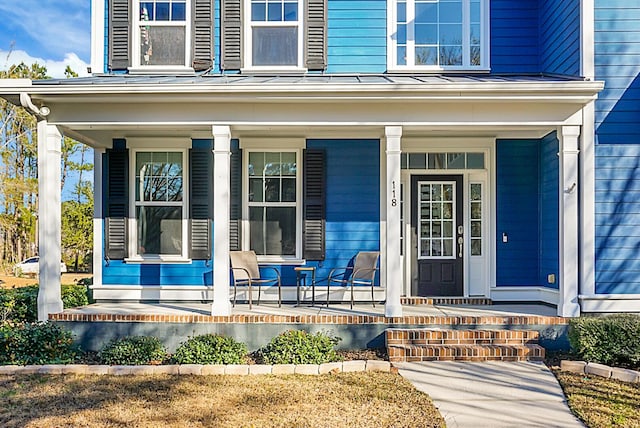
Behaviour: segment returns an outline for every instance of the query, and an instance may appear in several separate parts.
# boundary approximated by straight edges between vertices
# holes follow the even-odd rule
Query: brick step
[[[389,362],[446,361],[458,360],[461,361],[543,361],[545,353],[544,347],[532,344],[526,345],[467,345],[392,345],[388,346]]]
[[[488,298],[468,297],[401,297],[401,305],[415,305],[413,306],[422,305],[492,305],[492,300]]]
[[[460,344],[483,345],[516,345],[537,344],[539,339],[539,332],[534,330],[473,330],[461,329],[457,330],[449,329],[387,329],[385,333],[385,337],[387,345],[455,345]]]

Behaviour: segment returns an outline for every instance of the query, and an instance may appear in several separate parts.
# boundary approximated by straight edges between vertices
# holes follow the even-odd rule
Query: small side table
[[[311,272],[312,301],[312,306],[316,305],[315,304],[315,274],[316,268],[311,266],[301,266],[293,268],[296,273],[297,299],[297,306],[301,305],[300,304],[300,288],[303,280],[307,276],[302,274],[305,272]],[[305,280],[305,286],[306,284],[306,278]]]

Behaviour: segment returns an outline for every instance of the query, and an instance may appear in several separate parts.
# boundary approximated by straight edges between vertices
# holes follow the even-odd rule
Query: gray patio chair
[[[329,273],[327,288],[327,306],[329,306],[329,298],[330,286],[335,283],[350,287],[351,295],[351,309],[353,308],[354,298],[354,285],[371,285],[372,306],[375,307],[374,292],[374,287],[375,275],[378,270],[377,266],[380,252],[363,252],[357,253],[353,266],[339,268],[335,268]]]
[[[255,251],[230,251],[230,258],[234,289],[233,306],[235,307],[238,286],[248,286],[248,292],[249,308],[252,309],[252,289],[253,285],[258,285],[258,306],[260,302],[261,284],[277,284],[278,288],[278,306],[281,307],[281,281],[280,272],[275,267],[269,266],[263,266],[262,269],[270,269],[276,272],[276,278],[265,279],[261,277],[260,270],[261,268],[258,263]]]

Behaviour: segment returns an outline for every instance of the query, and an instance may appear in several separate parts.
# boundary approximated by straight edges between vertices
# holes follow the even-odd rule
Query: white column
[[[102,164],[103,156],[105,149],[100,149],[96,148],[94,151],[94,204],[93,227],[93,272],[93,287],[102,286],[103,239],[103,199],[102,188],[103,184],[102,180],[103,176]]]
[[[39,289],[37,303],[39,321],[47,321],[49,314],[62,312],[63,308],[61,297],[61,270],[60,265],[61,255],[61,152],[62,136],[56,126],[49,125],[45,119],[37,124],[38,144],[38,186],[39,198],[38,221],[39,273]]]
[[[229,236],[230,204],[230,145],[231,135],[229,126],[213,126],[214,148],[214,165],[213,184],[214,206],[214,227],[213,231],[214,253],[213,269],[214,301],[212,307],[212,315],[231,315],[231,304],[229,298],[230,283]]]
[[[558,316],[573,317],[581,315],[578,301],[579,285],[579,224],[579,198],[580,190],[578,186],[579,164],[579,156],[578,143],[580,135],[580,126],[564,126],[559,129],[559,198],[559,292]]]
[[[401,295],[403,287],[403,272],[401,260],[401,248],[400,235],[401,221],[400,198],[401,146],[402,126],[386,126],[385,130],[386,148],[386,199],[384,203],[386,207],[386,268],[385,272],[386,278],[386,292],[385,317],[402,317]]]

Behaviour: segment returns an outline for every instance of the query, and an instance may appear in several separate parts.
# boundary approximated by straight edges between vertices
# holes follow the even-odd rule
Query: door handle
[[[463,244],[464,240],[463,237],[458,237],[458,242],[459,252],[458,257],[461,258],[463,257]]]

